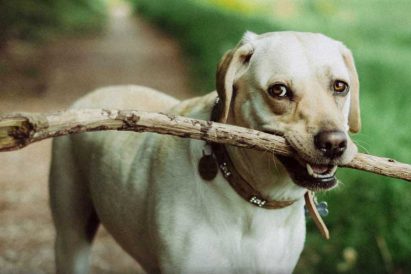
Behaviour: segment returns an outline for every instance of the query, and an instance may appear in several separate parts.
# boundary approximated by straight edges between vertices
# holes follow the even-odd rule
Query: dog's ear
[[[349,75],[351,83],[350,92],[350,109],[349,113],[348,122],[350,132],[356,133],[360,131],[361,127],[360,107],[359,96],[359,80],[354,61],[351,51],[343,45],[341,45],[341,50],[344,62],[349,70]]]
[[[234,90],[235,81],[247,70],[250,60],[254,51],[253,42],[256,39],[257,35],[250,32],[246,32],[239,44],[233,49],[227,52],[221,59],[217,69],[216,80],[216,87],[218,95],[221,101],[221,106],[218,117],[218,122],[225,123],[227,119]]]

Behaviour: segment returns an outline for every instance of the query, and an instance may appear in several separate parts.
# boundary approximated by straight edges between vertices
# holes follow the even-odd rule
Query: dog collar
[[[224,145],[215,143],[207,143],[203,152],[203,156],[200,160],[198,167],[200,175],[203,179],[209,181],[214,179],[217,175],[219,169],[232,188],[236,191],[238,195],[248,202],[255,206],[267,209],[279,209],[287,207],[293,204],[297,200],[292,200],[278,201],[265,199],[262,194],[246,181],[238,172],[235,168]],[[317,207],[317,203],[315,202],[314,195],[311,191],[307,191],[304,196],[306,209],[313,220],[319,231],[325,239],[329,239],[329,232],[327,227],[322,219]],[[211,115],[211,121],[217,121],[221,108],[218,97],[217,96]]]
[[[276,209],[283,208],[289,206],[295,202],[295,200],[283,201],[269,200],[263,197],[263,195],[247,182],[239,173],[234,166],[224,145],[213,143],[209,145],[211,145],[213,153],[219,169],[224,177],[234,190],[244,199],[250,203],[256,206],[268,209]]]

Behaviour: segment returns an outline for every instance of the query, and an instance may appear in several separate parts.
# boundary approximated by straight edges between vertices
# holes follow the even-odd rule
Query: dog
[[[219,161],[214,146],[201,141],[148,133],[120,132],[94,132],[56,138],[53,142],[52,161],[50,175],[50,200],[53,218],[57,233],[55,247],[57,273],[88,273],[91,242],[99,225],[103,224],[122,248],[127,252],[149,273],[291,273],[296,265],[305,241],[304,195],[308,191],[325,191],[338,185],[335,173],[337,166],[351,161],[358,149],[347,133],[360,131],[359,82],[352,54],[342,43],[320,34],[293,32],[275,32],[258,35],[247,31],[238,45],[223,56],[217,68],[217,92],[180,102],[172,97],[146,87],[124,86],[102,88],[82,98],[74,104],[73,109],[93,108],[136,109],[146,111],[161,111],[194,118],[236,125],[283,136],[297,155],[292,158],[230,146],[216,147],[228,160]],[[245,187],[262,196],[244,199]],[[270,209],[261,207],[271,201],[276,206]],[[230,179],[233,172],[240,182]]]

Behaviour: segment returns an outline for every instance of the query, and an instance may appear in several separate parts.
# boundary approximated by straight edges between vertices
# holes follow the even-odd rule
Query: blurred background
[[[52,111],[66,108],[78,97],[100,86],[120,84],[141,84],[163,90],[179,98],[204,94],[214,89],[215,67],[222,54],[237,43],[246,29],[259,33],[271,31],[290,30],[320,32],[345,43],[353,52],[360,77],[363,130],[354,139],[362,151],[411,163],[411,40],[411,2],[404,0],[391,1],[387,0],[340,1],[320,0],[303,1],[277,0],[88,0],[17,0],[0,2],[0,112],[21,111]],[[338,172],[342,183],[338,189],[321,195],[329,204],[330,214],[325,220],[331,232],[331,241],[324,241],[309,220],[305,249],[295,273],[411,273],[411,186],[405,182],[353,170],[342,170]],[[0,273],[54,273],[53,244],[54,235],[48,207],[47,175],[50,156],[50,141],[44,141],[19,151],[0,154]],[[93,273],[142,273],[138,266],[114,244],[103,228],[99,233],[93,255]]]

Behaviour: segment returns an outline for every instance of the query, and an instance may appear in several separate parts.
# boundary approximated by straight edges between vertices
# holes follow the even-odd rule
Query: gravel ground
[[[23,111],[33,111],[44,112],[64,109],[70,105],[75,99],[100,86],[123,84],[137,84],[150,86],[167,92],[179,98],[186,98],[191,96],[187,75],[178,47],[174,41],[137,18],[131,17],[129,7],[121,6],[112,9],[110,20],[104,33],[90,37],[62,39],[38,46],[29,45],[18,42],[10,43],[9,53],[0,57],[3,70],[0,76],[0,112]],[[54,233],[48,203],[47,179],[50,160],[50,139],[30,146],[20,151],[0,153],[0,273],[31,274],[54,273],[53,241]],[[92,259],[93,273],[144,273],[128,255],[120,249],[105,230],[101,227],[94,245]]]

